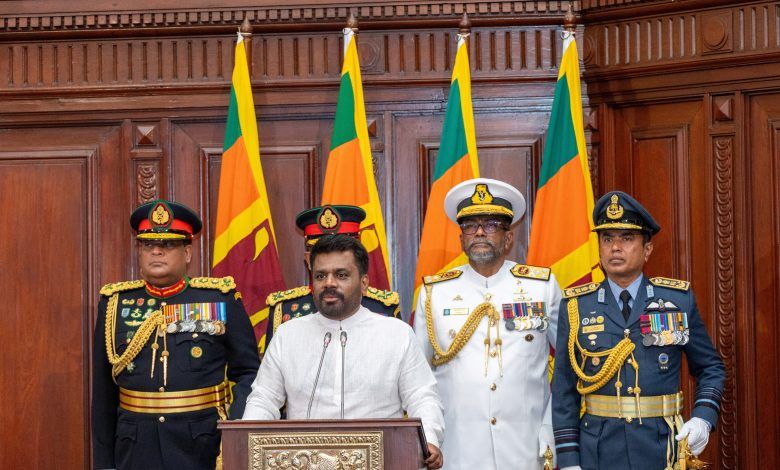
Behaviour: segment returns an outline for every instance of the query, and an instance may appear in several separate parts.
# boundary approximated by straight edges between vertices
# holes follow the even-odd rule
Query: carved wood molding
[[[775,2],[743,2],[705,11],[668,12],[644,17],[633,17],[629,20],[617,19],[608,22],[587,24],[583,41],[583,60],[587,76],[595,80],[626,77],[615,73],[639,75],[667,73],[685,68],[693,69],[732,66],[736,60],[747,63],[776,62],[780,60],[780,6]]]
[[[686,11],[707,9],[715,7],[732,5],[738,3],[731,0],[582,0],[580,10],[584,22],[606,21],[627,18],[635,18],[662,13],[674,13]],[[755,3],[761,0],[740,0],[741,4]]]
[[[716,233],[716,290],[717,331],[718,347],[727,371],[720,413],[720,464],[723,469],[736,469],[738,452],[736,404],[738,399],[736,381],[736,324],[735,312],[736,308],[735,294],[734,231],[733,155],[735,139],[733,135],[714,137],[713,148],[715,159],[715,211]]]
[[[146,30],[201,28],[215,29],[228,27],[234,29],[246,18],[255,24],[256,31],[285,25],[297,30],[301,30],[301,24],[343,24],[351,13],[358,17],[362,26],[390,20],[395,23],[416,22],[423,20],[441,20],[452,21],[455,26],[460,16],[465,12],[482,20],[502,19],[518,25],[535,17],[563,17],[570,4],[576,11],[579,7],[579,0],[525,0],[505,1],[473,0],[443,2],[427,1],[335,2],[326,6],[302,5],[296,3],[263,5],[252,4],[215,9],[209,8],[168,8],[136,10],[93,11],[92,2],[70,2],[83,4],[83,11],[73,12],[75,6],[70,6],[67,12],[16,13],[4,11],[0,5],[0,37],[9,33],[95,31],[114,35],[123,30],[138,33]]]
[[[161,93],[170,93],[185,88],[227,88],[232,73],[235,38],[231,35],[211,37],[107,39],[103,41],[43,41],[0,44],[0,93],[41,93],[84,92],[92,94],[111,94],[119,90],[147,95],[152,88]],[[456,47],[455,27],[429,30],[365,31],[360,33],[359,44],[364,83],[383,83],[394,85],[400,82],[445,83],[449,81]],[[338,86],[341,57],[341,32],[336,30],[328,33],[272,34],[255,34],[251,40],[251,71],[254,88]],[[562,42],[560,25],[493,27],[474,30],[471,35],[470,54],[473,81],[555,80]]]

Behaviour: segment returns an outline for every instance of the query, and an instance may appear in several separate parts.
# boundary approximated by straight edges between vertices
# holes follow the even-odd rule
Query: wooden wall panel
[[[0,427],[23,434],[25,439],[3,439],[0,449],[5,467],[21,468],[29,465],[29,455],[38,453],[40,449],[48,449],[38,462],[45,467],[65,466],[75,468],[84,466],[85,456],[83,444],[89,429],[87,396],[88,372],[83,366],[87,361],[88,343],[91,333],[90,313],[85,298],[92,295],[89,283],[90,249],[84,228],[89,226],[89,189],[93,152],[55,152],[0,152],[0,198],[4,201],[0,212],[9,222],[0,229],[0,265],[0,281],[6,288],[6,309],[0,338],[4,352],[0,381],[4,386],[3,409],[0,413]],[[56,410],[57,420],[51,420],[52,410]],[[37,234],[46,234],[44,244]],[[48,269],[30,269],[47,264]]]
[[[745,345],[752,353],[752,357],[742,363],[747,369],[742,373],[753,378],[747,390],[751,399],[740,407],[748,418],[755,420],[755,429],[748,437],[756,438],[743,440],[747,452],[756,456],[756,460],[767,467],[776,467],[780,465],[780,456],[775,446],[780,440],[780,408],[774,397],[780,396],[780,344],[777,333],[780,323],[778,316],[780,309],[780,190],[780,93],[749,97],[749,115],[752,124],[748,136],[748,152],[752,155],[749,172],[750,184],[753,188],[746,208],[753,225],[745,232],[749,239],[749,254],[752,262],[746,275],[753,281],[747,292],[750,318],[745,320]]]

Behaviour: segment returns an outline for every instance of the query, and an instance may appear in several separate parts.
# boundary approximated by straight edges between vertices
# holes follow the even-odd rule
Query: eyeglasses
[[[182,240],[144,240],[139,243],[141,249],[148,252],[158,248],[164,251],[170,251],[174,249],[185,245]]]
[[[508,228],[505,223],[498,220],[488,220],[481,223],[473,222],[464,222],[460,224],[461,231],[465,234],[472,235],[476,233],[481,226],[485,234],[490,234],[496,233],[499,230],[505,230]]]

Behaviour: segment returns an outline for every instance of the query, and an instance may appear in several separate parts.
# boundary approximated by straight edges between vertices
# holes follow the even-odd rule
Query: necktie
[[[627,321],[630,315],[631,309],[629,305],[629,301],[631,297],[630,293],[626,290],[623,290],[620,294],[620,299],[623,303],[622,312],[624,319]]]

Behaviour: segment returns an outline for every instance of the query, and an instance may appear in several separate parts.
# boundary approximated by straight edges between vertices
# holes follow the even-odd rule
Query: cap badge
[[[489,191],[487,184],[482,183],[476,185],[474,193],[471,198],[472,204],[491,204],[493,200],[493,196]]]
[[[617,194],[613,194],[610,199],[610,203],[606,210],[606,214],[609,219],[614,220],[619,219],[623,216],[624,210],[623,206],[619,204],[619,198]]]
[[[162,202],[158,202],[153,208],[150,212],[149,219],[153,226],[158,227],[165,227],[170,225],[172,219],[171,212],[169,208],[166,204]]]
[[[333,208],[329,206],[325,206],[320,214],[318,219],[318,223],[323,231],[329,231],[333,230],[337,228],[340,222],[339,216]]]

